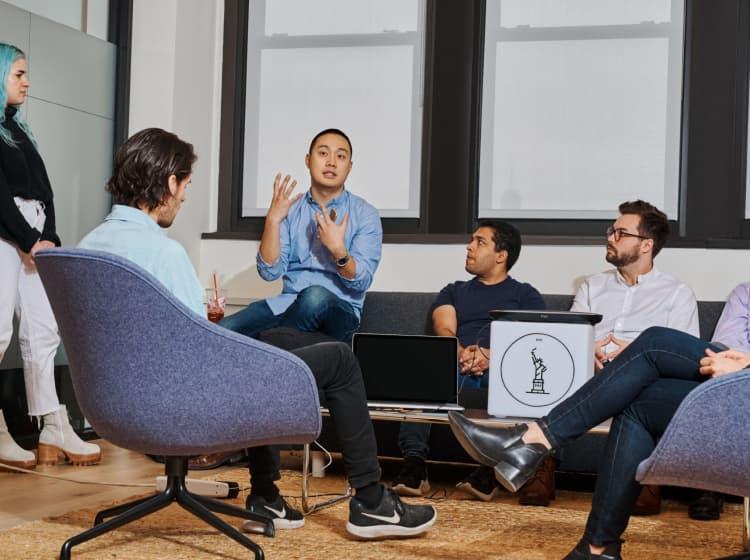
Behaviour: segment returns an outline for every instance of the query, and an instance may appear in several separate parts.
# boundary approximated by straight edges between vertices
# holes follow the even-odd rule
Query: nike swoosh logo
[[[279,511],[274,509],[269,506],[266,505],[265,508],[276,515],[277,517],[282,519],[286,517],[286,511],[284,506],[281,507],[283,508]]]
[[[387,516],[382,516],[363,512],[362,515],[381,521],[392,524],[396,524],[400,522],[400,515],[396,512],[391,516],[385,517]]]

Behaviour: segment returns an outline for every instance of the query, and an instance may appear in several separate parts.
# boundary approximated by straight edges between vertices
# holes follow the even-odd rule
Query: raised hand
[[[292,205],[300,199],[302,193],[291,196],[297,184],[297,180],[291,180],[290,175],[286,175],[282,180],[282,173],[277,173],[274,180],[273,187],[273,193],[266,219],[276,223],[280,223],[287,216]]]
[[[321,206],[321,212],[316,213],[316,219],[318,226],[318,230],[320,241],[328,250],[335,259],[343,258],[348,253],[345,243],[345,234],[348,222],[348,213],[345,214],[340,224],[336,224],[329,214],[325,206]]]

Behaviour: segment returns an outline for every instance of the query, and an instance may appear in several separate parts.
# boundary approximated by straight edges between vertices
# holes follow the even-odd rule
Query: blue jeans
[[[277,327],[287,327],[309,332],[319,331],[337,340],[348,341],[359,326],[359,319],[353,307],[347,302],[341,299],[325,288],[318,286],[310,286],[300,292],[292,305],[279,315],[274,315],[265,300],[251,303],[244,309],[225,318],[220,322],[221,326],[249,337],[257,338],[262,331]]]
[[[429,451],[429,441],[431,430],[431,424],[427,423],[414,423],[402,422],[399,431],[398,444],[403,457],[417,457],[424,460],[428,457]],[[458,380],[459,394],[462,388],[488,388],[489,375],[486,371],[483,376],[478,376],[458,374]]]
[[[720,347],[679,331],[660,327],[653,327],[646,330],[621,353],[615,360],[582,386],[576,393],[551,410],[549,414],[539,420],[539,425],[554,448],[564,445],[609,418],[613,419],[599,471],[584,537],[590,543],[601,546],[618,541],[626,528],[640,488],[635,476],[638,465],[652,453],[658,437],[663,433],[679,405],[688,393],[707,378],[699,373],[699,362],[708,347],[719,352]]]

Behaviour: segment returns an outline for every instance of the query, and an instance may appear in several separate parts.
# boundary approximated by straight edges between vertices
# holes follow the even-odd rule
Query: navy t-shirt
[[[459,281],[449,284],[440,291],[433,306],[433,310],[442,305],[451,305],[455,308],[457,317],[457,336],[461,345],[465,347],[476,343],[482,347],[489,348],[491,318],[488,311],[495,309],[524,310],[545,310],[545,303],[539,292],[529,284],[519,282],[509,276],[501,282],[493,285],[485,285],[475,278],[469,281]]]

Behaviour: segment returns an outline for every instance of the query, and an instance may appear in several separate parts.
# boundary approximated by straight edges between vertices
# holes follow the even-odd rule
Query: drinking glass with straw
[[[218,287],[218,283],[216,273],[212,273],[212,287],[207,289],[206,290],[206,294],[207,316],[210,322],[218,323],[224,316],[225,312],[225,305],[226,299],[225,290]]]

